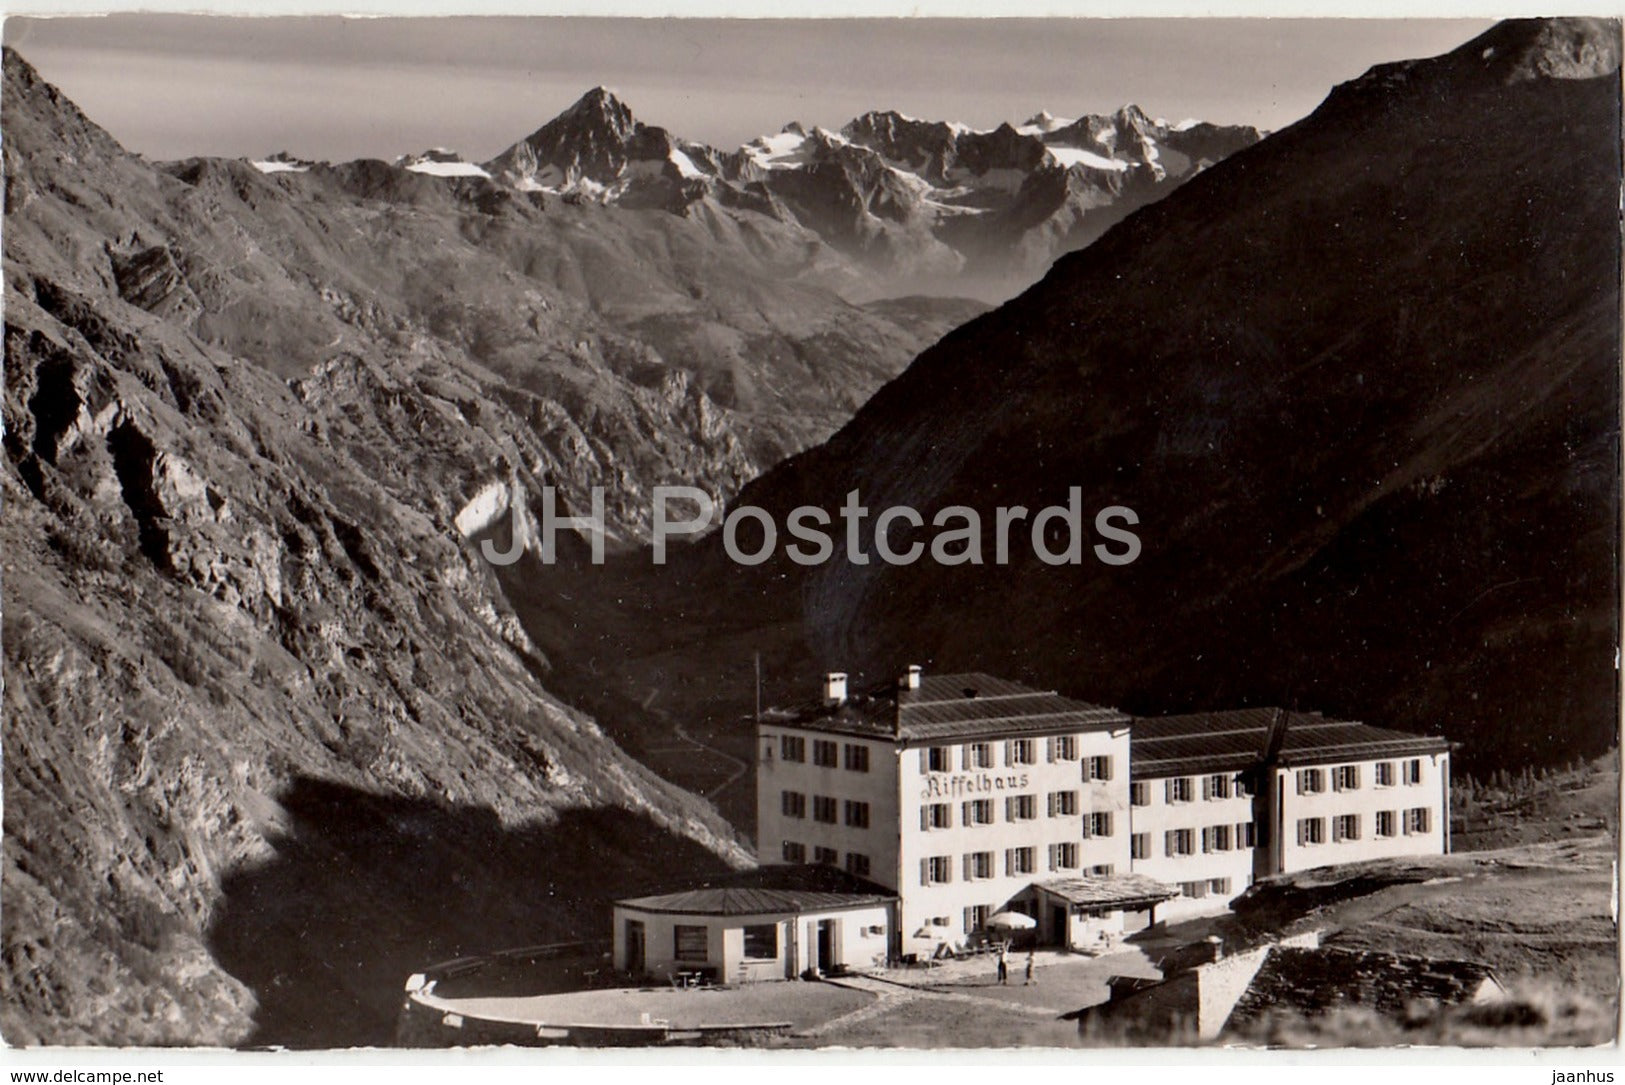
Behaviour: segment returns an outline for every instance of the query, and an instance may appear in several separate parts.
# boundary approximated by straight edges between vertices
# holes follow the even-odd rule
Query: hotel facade
[[[763,864],[827,864],[886,887],[898,895],[898,928],[891,933],[895,955],[922,954],[981,935],[990,916],[1007,909],[1032,916],[1041,942],[1084,948],[1147,923],[1220,910],[1261,876],[1324,865],[1448,850],[1449,745],[1442,740],[1307,714],[1262,708],[1144,719],[983,674],[929,675],[913,667],[893,685],[853,696],[842,673],[827,675],[820,702],[758,724],[758,855]]]

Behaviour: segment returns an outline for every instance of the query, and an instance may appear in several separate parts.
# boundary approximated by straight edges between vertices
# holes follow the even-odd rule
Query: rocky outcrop
[[[521,509],[544,481],[576,508],[594,483],[622,482],[614,529],[635,538],[645,487],[672,475],[734,488],[751,469],[724,411],[683,378],[640,382],[614,373],[603,354],[636,350],[595,318],[536,291],[524,311],[535,323],[523,348],[465,341],[481,322],[379,288],[384,247],[295,202],[284,184],[247,166],[199,162],[167,174],[123,153],[8,50],[3,100],[7,183],[31,197],[7,202],[3,500],[5,803],[0,1031],[9,1043],[329,1045],[390,1042],[401,980],[414,963],[502,945],[596,935],[609,897],[648,880],[746,860],[733,830],[703,801],[659,780],[548,690],[547,663],[515,620],[476,545],[507,506]],[[287,186],[322,182],[289,172]]]

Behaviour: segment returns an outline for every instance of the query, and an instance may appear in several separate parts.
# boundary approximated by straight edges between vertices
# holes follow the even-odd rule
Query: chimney
[[[830,672],[826,674],[824,685],[824,701],[827,707],[837,707],[845,703],[847,696],[847,674],[843,672]]]
[[[909,665],[899,683],[899,688],[905,690],[919,690],[923,669],[920,665]]]

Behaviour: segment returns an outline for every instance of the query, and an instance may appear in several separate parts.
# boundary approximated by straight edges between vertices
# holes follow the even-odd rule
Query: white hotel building
[[[672,907],[665,897],[617,903],[617,966],[669,959],[703,966],[726,980],[794,974],[802,967],[867,966],[873,957],[920,955],[980,935],[989,916],[1006,909],[1034,917],[1038,942],[1085,949],[1152,922],[1219,910],[1262,875],[1387,856],[1448,851],[1449,747],[1445,740],[1267,708],[1143,719],[982,674],[926,675],[914,666],[898,682],[854,696],[844,674],[828,674],[820,701],[759,722],[757,764],[758,856],[767,885],[788,868],[808,864],[839,868],[854,907],[874,908],[877,893],[891,901],[884,950],[853,961],[843,931],[879,932],[871,919],[843,921],[828,894],[783,911],[782,930],[769,940],[760,919],[748,941],[761,949],[728,956],[726,946],[746,943],[723,916],[709,944],[720,949],[703,960],[698,918],[683,920],[693,949],[686,957],[641,919],[638,911]]]

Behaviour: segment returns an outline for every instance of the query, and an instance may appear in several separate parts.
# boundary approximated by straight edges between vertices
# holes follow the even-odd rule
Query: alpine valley
[[[1617,717],[1619,458],[1619,28],[1606,21],[1509,22],[1448,56],[1376,68],[1279,133],[1155,119],[1137,109],[976,129],[874,111],[835,131],[800,125],[721,151],[643,123],[602,87],[482,164],[438,148],[387,161],[198,158],[158,163],[129,152],[9,48],[0,100],[4,173],[4,834],[0,1028],[9,1044],[342,1046],[392,1043],[403,979],[426,961],[601,935],[612,897],[751,862],[750,714],[758,653],[770,702],[801,699],[817,669],[878,681],[903,663],[991,671],[1134,711],[1287,703],[1450,736],[1468,763],[1515,765],[1601,751]],[[855,488],[872,508],[1065,504],[1134,507],[1145,552],[1132,566],[734,565],[710,536],[655,567],[646,548],[655,486],[696,485],[722,503],[835,508]],[[603,486],[612,562],[594,567],[570,534],[553,566],[537,560],[542,487],[577,515]],[[529,556],[498,568],[478,548],[517,533]]]

